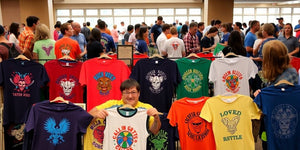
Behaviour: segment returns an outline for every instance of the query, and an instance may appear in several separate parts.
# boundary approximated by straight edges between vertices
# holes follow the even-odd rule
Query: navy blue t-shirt
[[[201,43],[201,40],[203,36],[203,33],[198,30],[197,31],[196,36],[197,34],[199,43]]]
[[[44,67],[44,66],[39,63],[32,61],[23,60],[17,59],[9,59],[2,62],[0,66],[0,83],[4,88],[4,110],[3,125],[11,123],[19,124],[25,122],[25,116],[30,109],[33,104],[40,101],[40,88],[45,85],[49,80],[48,76]]]
[[[160,112],[168,112],[171,106],[172,102],[172,98],[174,91],[176,87],[182,79],[178,69],[177,64],[173,61],[168,59],[146,58],[147,59],[142,59],[137,62],[132,71],[130,78],[137,80],[141,86],[141,90],[139,100],[142,102],[150,104],[154,107]]]
[[[161,33],[162,31],[162,27],[160,25],[154,24],[156,25],[153,25],[151,29],[151,33],[153,33],[154,40],[155,44],[158,37]]]
[[[264,115],[264,121],[266,129],[268,149],[276,150],[295,150],[300,148],[300,122],[299,124],[300,118],[300,100],[299,102],[300,94],[300,88],[299,84],[294,86],[277,86],[279,87],[272,86],[262,89],[259,95],[255,99],[254,101],[261,110]]]
[[[28,118],[26,122],[25,131],[28,132],[34,130],[33,139],[24,139],[27,140],[32,140],[31,145],[27,145],[35,149],[41,149],[56,150],[60,149],[69,150],[76,150],[81,148],[78,146],[80,142],[80,138],[78,141],[78,135],[82,135],[82,134],[86,133],[86,129],[90,123],[93,118],[92,116],[80,107],[75,105],[70,102],[69,104],[63,103],[51,103],[48,101],[45,101],[35,104],[30,111]],[[27,141],[24,142],[27,143]]]
[[[101,43],[104,48],[105,50],[106,48],[106,52],[108,52],[112,51],[113,48],[114,50],[115,46],[112,36],[109,35],[105,33],[101,33]]]
[[[136,40],[135,47],[136,50],[140,53],[148,52],[149,51],[148,48],[147,43],[143,40]]]

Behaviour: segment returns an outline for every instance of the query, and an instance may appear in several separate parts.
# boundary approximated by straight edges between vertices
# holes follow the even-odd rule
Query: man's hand
[[[95,118],[105,119],[108,115],[108,112],[104,109],[102,109],[98,110],[95,106],[93,109],[89,111],[89,115],[90,114]]]
[[[151,108],[147,110],[147,115],[150,116],[154,116],[154,117],[159,115],[159,113],[156,108]]]

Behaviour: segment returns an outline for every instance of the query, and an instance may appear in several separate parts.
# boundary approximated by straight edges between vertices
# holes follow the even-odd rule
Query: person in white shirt
[[[170,25],[168,24],[164,24],[162,27],[162,32],[158,37],[156,41],[156,44],[159,51],[160,55],[162,55],[162,53],[164,46],[165,42],[167,39],[166,35],[170,33]]]
[[[125,36],[126,30],[126,26],[125,26],[123,21],[119,24],[121,24],[119,31],[119,38],[122,42],[122,45],[126,44],[125,43],[124,34]]]
[[[10,34],[9,37],[9,41],[10,43],[14,43],[15,45],[19,45],[19,43],[18,38],[20,29],[19,28],[19,24],[17,23],[13,23],[15,22],[11,23],[9,30]]]
[[[140,24],[136,24],[134,28],[135,28],[135,32],[131,33],[129,39],[128,40],[128,44],[135,46],[136,40],[136,33],[138,33],[141,25]]]
[[[165,42],[163,50],[161,52],[163,56],[168,56],[169,58],[176,57],[178,58],[185,57],[185,48],[183,40],[178,38],[178,33],[176,27],[172,27],[170,30],[172,37]]]

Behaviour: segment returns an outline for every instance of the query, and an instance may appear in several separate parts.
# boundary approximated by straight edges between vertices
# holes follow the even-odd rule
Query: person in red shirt
[[[70,38],[73,34],[74,31],[70,23],[65,23],[61,25],[61,33],[63,34],[63,38],[62,38],[55,43],[55,52],[56,58],[60,58],[64,56],[65,55],[69,55],[70,57],[74,59],[78,59],[82,57],[85,53],[83,52],[81,52],[78,42]]]

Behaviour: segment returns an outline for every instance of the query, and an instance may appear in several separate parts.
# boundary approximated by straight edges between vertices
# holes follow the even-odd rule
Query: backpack
[[[20,56],[20,54],[16,48],[14,43],[11,44],[14,44],[10,47],[5,43],[1,42],[0,45],[2,45],[6,47],[9,51],[9,57],[7,58],[14,58],[18,56],[19,54]]]

